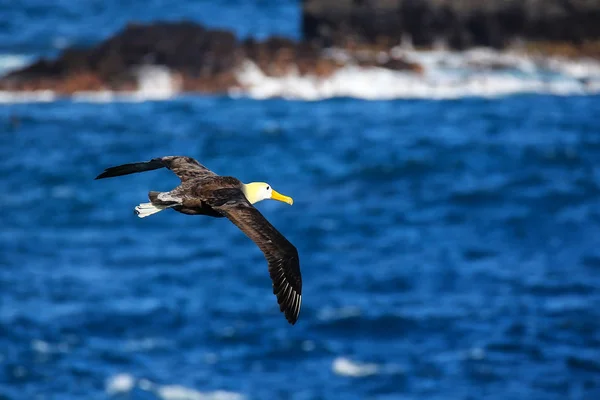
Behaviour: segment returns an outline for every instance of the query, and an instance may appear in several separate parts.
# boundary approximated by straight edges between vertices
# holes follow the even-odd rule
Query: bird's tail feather
[[[174,206],[176,204],[170,205],[164,205],[149,203],[142,203],[135,207],[135,212],[139,218],[144,218],[159,212],[163,210]]]
[[[153,170],[165,167],[165,166],[160,159],[155,159],[145,162],[131,163],[107,168],[99,175],[94,179],[100,179],[119,176]]]

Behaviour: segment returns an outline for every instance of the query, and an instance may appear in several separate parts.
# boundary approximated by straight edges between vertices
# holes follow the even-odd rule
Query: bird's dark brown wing
[[[108,168],[94,179],[100,179],[125,175],[147,171],[163,168],[167,168],[174,172],[179,177],[182,182],[195,178],[200,178],[208,176],[215,176],[217,175],[191,157],[181,156],[167,156],[165,157],[155,158],[150,161],[126,164]]]
[[[209,201],[214,209],[222,213],[250,238],[260,248],[268,262],[269,273],[273,283],[273,293],[277,296],[277,300],[280,306],[280,311],[284,312],[286,318],[291,325],[295,324],[299,315],[301,303],[302,282],[297,249],[279,232],[275,229],[261,213],[251,205],[240,190],[231,188],[214,191]]]
[[[210,176],[217,176],[214,172],[210,170],[193,158],[184,156],[168,156],[160,158],[160,159],[163,164],[180,178],[182,182],[189,179],[200,178]]]

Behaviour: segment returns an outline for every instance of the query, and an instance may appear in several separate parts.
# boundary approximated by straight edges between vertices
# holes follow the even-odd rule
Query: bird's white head
[[[258,202],[263,200],[270,199],[281,201],[293,205],[293,200],[291,197],[285,196],[281,194],[276,191],[268,184],[264,182],[251,182],[253,183],[244,184],[242,189],[246,197],[251,204],[254,204]]]

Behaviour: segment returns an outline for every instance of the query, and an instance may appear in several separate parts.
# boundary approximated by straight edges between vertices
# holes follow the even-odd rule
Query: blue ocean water
[[[183,95],[167,101],[93,103],[69,100],[0,106],[0,399],[595,399],[600,397],[600,148],[599,96],[560,96],[524,95],[490,99],[364,101],[344,98],[312,102]],[[277,306],[263,256],[253,243],[228,221],[182,215],[169,210],[142,220],[135,217],[132,207],[147,200],[148,190],[168,190],[179,181],[166,169],[96,182],[92,179],[106,167],[171,154],[191,155],[218,173],[236,176],[245,181],[266,180],[277,190],[294,198],[294,206],[266,201],[256,206],[299,250],[304,283],[302,310],[297,325],[289,326]],[[39,43],[47,24],[94,41],[101,25],[80,20],[104,6],[124,21],[138,17],[136,3],[59,2],[54,5],[31,1],[0,3],[0,35],[7,53],[16,53],[25,45],[36,55],[51,51],[52,43]],[[247,7],[276,22],[263,24],[264,33],[293,32],[283,22],[293,3],[231,2],[183,2],[191,10],[216,7],[241,15]],[[167,2],[146,2],[141,13],[149,19],[164,16]],[[17,37],[11,37],[6,10],[22,19]],[[235,30],[251,31],[256,20],[235,21]],[[215,12],[225,25],[230,18]]]
[[[192,20],[212,28],[233,30],[240,38],[248,37],[265,38],[271,35],[280,35],[292,38],[299,38],[301,12],[298,1],[288,0],[269,1],[265,0],[192,0],[171,1],[165,0],[87,0],[83,1],[67,0],[58,0],[50,2],[42,0],[1,0],[0,5],[0,52],[39,55],[55,55],[58,50],[68,46],[89,47],[119,31],[129,22],[139,22]]]

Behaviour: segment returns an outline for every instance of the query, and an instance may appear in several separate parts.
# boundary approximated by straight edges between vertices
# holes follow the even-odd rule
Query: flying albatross
[[[169,192],[150,191],[148,195],[151,202],[140,204],[134,208],[138,217],[143,218],[169,208],[188,215],[205,215],[213,217],[226,217],[248,236],[262,251],[268,263],[268,270],[273,283],[273,290],[282,311],[290,324],[295,324],[298,318],[301,304],[302,283],[297,249],[282,234],[278,232],[252,204],[267,199],[272,199],[293,204],[292,199],[277,192],[269,184],[262,182],[254,182],[246,184],[234,177],[220,176],[211,171],[193,158],[181,156],[167,156],[144,162],[133,163],[107,168],[94,179],[99,179],[120,176],[163,168],[169,169],[180,178],[181,184]]]

